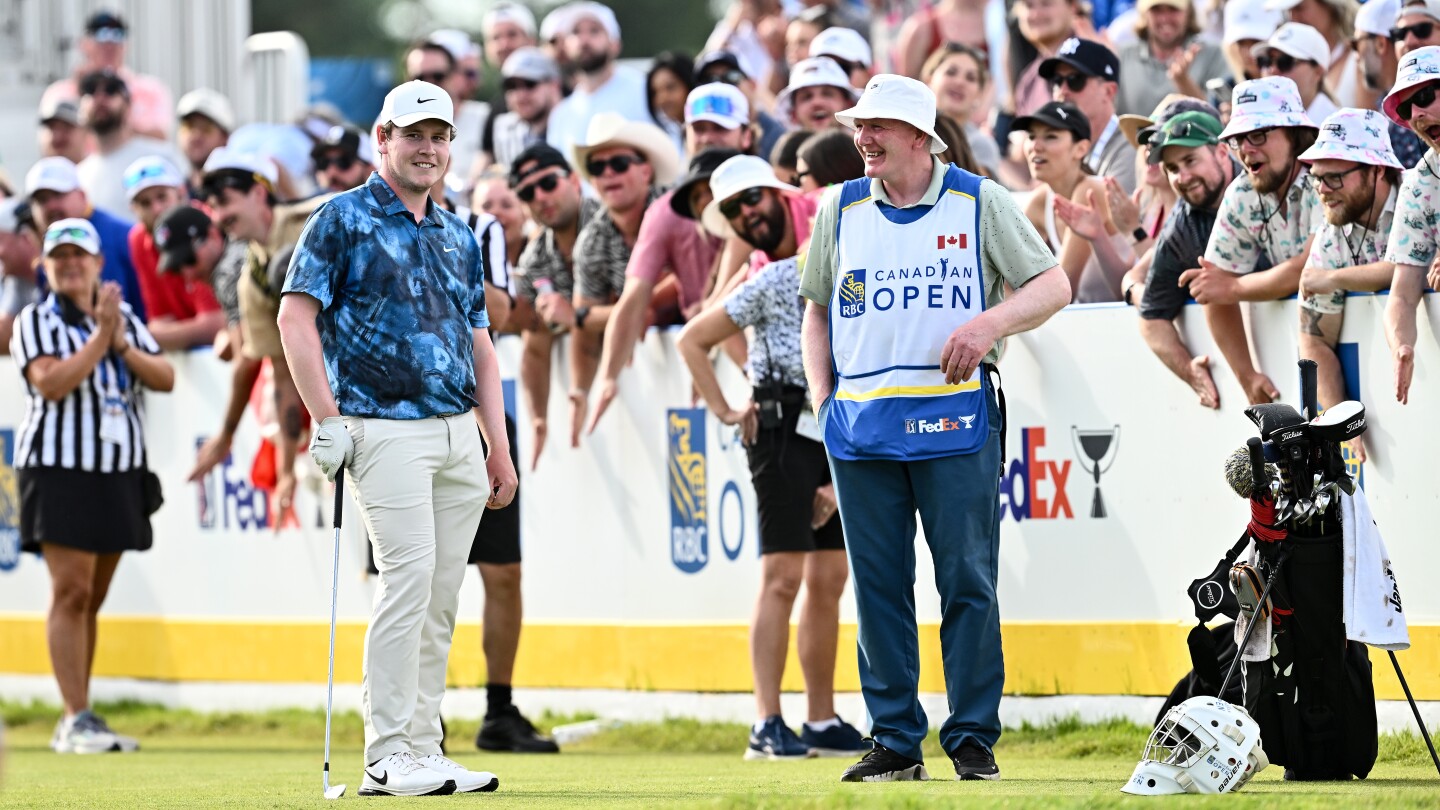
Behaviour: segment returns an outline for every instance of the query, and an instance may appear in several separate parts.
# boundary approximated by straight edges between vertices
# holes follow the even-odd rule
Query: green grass
[[[1382,736],[1380,762],[1365,782],[1291,784],[1280,781],[1280,768],[1270,768],[1237,796],[1147,800],[1123,796],[1118,789],[1132,770],[1149,729],[1122,721],[1086,725],[1073,719],[1007,730],[996,752],[1006,779],[997,783],[956,783],[932,735],[925,750],[933,782],[883,785],[842,785],[837,780],[848,760],[817,760],[789,763],[745,763],[740,758],[745,726],[682,720],[626,725],[572,745],[559,757],[478,754],[472,744],[476,721],[451,720],[449,748],[464,765],[495,771],[502,779],[499,793],[432,799],[425,804],[478,804],[532,808],[609,807],[806,808],[902,808],[939,806],[1104,808],[1175,802],[1252,807],[1435,807],[1440,785],[1421,740],[1407,735]],[[140,737],[144,749],[135,755],[57,756],[46,748],[57,710],[49,706],[0,702],[0,713],[8,727],[0,808],[268,808],[321,806],[319,771],[324,728],[324,712],[197,713],[133,703],[107,704],[97,707],[116,729]],[[334,781],[349,783],[346,803],[357,800],[363,727],[356,713],[340,713],[335,722]],[[586,717],[541,716],[536,724],[545,727]]]

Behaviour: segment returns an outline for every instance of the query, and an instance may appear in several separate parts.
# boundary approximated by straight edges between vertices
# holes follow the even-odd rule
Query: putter
[[[331,725],[333,699],[335,634],[338,587],[338,567],[340,536],[342,521],[344,467],[342,465],[335,477],[335,495],[333,521],[334,534],[332,572],[332,593],[329,631],[329,660],[327,680],[327,695],[324,764],[322,776],[323,794],[325,799],[334,800],[344,796],[346,784],[330,785],[330,761]]]
[[[1412,695],[1394,652],[1395,651],[1387,651],[1400,683],[1416,719],[1427,747],[1438,772],[1440,772],[1440,759],[1433,744],[1422,718],[1417,705]]]

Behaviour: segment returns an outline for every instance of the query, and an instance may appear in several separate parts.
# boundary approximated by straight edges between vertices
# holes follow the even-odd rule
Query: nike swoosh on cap
[[[384,785],[388,783],[388,770],[382,777],[377,777],[366,769],[365,772],[372,780],[379,784]]]
[[[418,99],[417,98],[416,103],[426,103],[435,100],[434,98],[430,98],[428,99]]]

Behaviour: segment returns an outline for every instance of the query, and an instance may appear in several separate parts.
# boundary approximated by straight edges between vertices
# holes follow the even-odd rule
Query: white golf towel
[[[1409,649],[1408,627],[1391,561],[1362,489],[1357,488],[1354,497],[1341,493],[1343,541],[1343,562],[1342,585],[1343,613],[1347,639],[1382,649],[1397,651]],[[1264,661],[1271,657],[1271,627],[1268,623],[1256,631],[1242,655],[1244,661]],[[1235,624],[1235,640],[1238,645],[1244,638],[1248,618],[1242,613]],[[1252,541],[1247,556],[1252,564],[1258,563],[1258,556]]]

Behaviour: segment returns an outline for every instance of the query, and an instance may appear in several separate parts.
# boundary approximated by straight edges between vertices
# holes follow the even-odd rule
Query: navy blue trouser
[[[940,728],[940,742],[952,754],[967,739],[991,750],[1002,732],[998,712],[1004,677],[997,595],[999,520],[1000,418],[992,390],[986,385],[990,438],[978,453],[921,461],[848,461],[830,458],[857,604],[859,671],[864,700],[872,719],[872,737],[883,746],[918,761],[928,725],[918,698],[919,648],[914,596],[916,515],[917,509],[933,559],[941,607],[940,641],[950,715]]]

